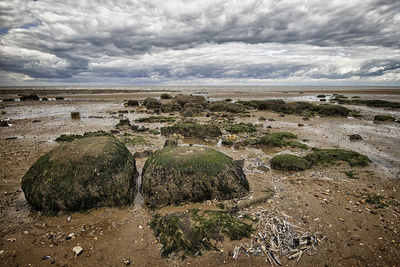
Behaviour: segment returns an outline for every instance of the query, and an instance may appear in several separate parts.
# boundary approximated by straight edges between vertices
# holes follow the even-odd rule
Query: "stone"
[[[77,246],[72,249],[72,250],[75,254],[75,256],[77,256],[82,253],[83,249],[81,246]]]
[[[145,204],[151,207],[158,207],[185,202],[197,202],[214,199],[230,199],[246,195],[249,190],[249,185],[242,168],[235,163],[230,157],[216,150],[205,147],[199,147],[167,146],[162,149],[157,151],[151,156],[147,160],[144,166],[142,176],[142,194],[145,200]]]
[[[22,189],[29,204],[37,210],[48,211],[80,211],[102,206],[117,206],[129,204],[133,201],[136,187],[136,179],[138,175],[135,159],[126,147],[113,136],[93,136],[80,138],[69,142],[63,142],[58,146],[38,159],[30,168],[23,177],[21,183]]]

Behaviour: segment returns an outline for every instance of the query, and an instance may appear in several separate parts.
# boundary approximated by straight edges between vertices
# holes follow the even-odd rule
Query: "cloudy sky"
[[[0,85],[51,85],[72,84],[95,85],[145,85],[192,84],[285,85],[400,85],[400,0],[334,0],[326,1],[316,0],[304,1],[282,0],[141,0],[88,1],[74,0],[63,1],[51,0],[24,1],[20,0],[0,0]]]

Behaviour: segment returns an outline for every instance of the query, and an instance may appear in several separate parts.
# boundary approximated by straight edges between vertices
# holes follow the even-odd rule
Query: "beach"
[[[147,97],[153,97],[159,100],[162,93],[177,94],[192,94],[205,97],[209,102],[230,99],[234,102],[249,100],[282,99],[287,102],[304,101],[317,105],[324,104],[317,95],[326,94],[327,104],[335,93],[351,99],[376,99],[400,102],[400,88],[377,88],[275,88],[271,89],[238,87],[233,88],[177,87],[99,89],[49,88],[3,88],[0,92],[1,99],[13,98],[18,100],[20,95],[35,93],[41,98],[46,97],[50,101],[9,101],[1,103],[1,119],[10,125],[0,128],[1,159],[0,164],[0,251],[0,262],[5,266],[47,265],[64,266],[125,266],[127,260],[134,266],[181,266],[185,265],[204,266],[265,266],[266,257],[241,254],[236,260],[232,256],[235,247],[251,242],[247,239],[231,241],[227,238],[218,243],[218,251],[203,251],[201,256],[181,258],[177,257],[161,258],[161,245],[148,225],[155,212],[139,203],[121,207],[102,207],[83,212],[63,213],[53,216],[47,216],[30,208],[21,189],[21,179],[31,166],[38,158],[58,145],[55,139],[62,134],[82,135],[86,132],[112,131],[122,118],[156,131],[139,133],[123,128],[112,133],[121,140],[128,134],[145,138],[148,142],[144,144],[126,144],[131,154],[148,150],[155,151],[162,148],[167,137],[159,133],[161,127],[171,125],[171,122],[151,123],[134,121],[154,115],[152,110],[138,112],[138,107],[123,106],[127,101],[133,99],[141,101]],[[223,131],[223,137],[211,140],[198,140],[191,138],[183,138],[178,141],[183,145],[202,145],[221,151],[235,160],[244,160],[244,171],[250,185],[250,191],[243,199],[235,200],[236,204],[264,197],[266,191],[273,190],[273,195],[264,201],[246,206],[242,211],[250,213],[265,210],[279,214],[302,230],[321,235],[321,242],[304,254],[299,262],[281,256],[282,265],[293,266],[395,266],[399,264],[400,252],[400,183],[400,109],[343,104],[346,108],[356,111],[357,116],[328,117],[316,115],[308,117],[295,114],[282,114],[269,110],[251,110],[242,114],[211,114],[207,111],[191,118],[198,123],[218,123],[225,126],[227,115],[233,123],[249,123],[257,125],[257,135],[241,134],[243,139],[256,138],[268,132],[291,132],[309,148],[288,147],[270,148],[251,146],[225,146],[219,142],[230,133]],[[315,166],[303,171],[285,171],[271,169],[269,161],[276,155],[290,153],[299,156],[305,156],[312,152],[312,148],[352,150],[367,156],[372,162],[366,167],[352,167],[345,164],[337,164],[330,166]],[[218,200],[209,200],[203,202],[164,207],[156,211],[161,214],[192,209],[217,209]],[[374,122],[374,115],[389,115],[396,118],[397,122]],[[382,196],[381,207],[366,201],[369,196]],[[147,157],[138,157],[135,161],[140,174]],[[79,245],[83,248],[82,254],[75,257],[72,248]],[[363,140],[352,141],[348,135],[359,134]],[[71,112],[80,112],[80,119],[71,119]],[[221,201],[225,205],[231,205],[232,201]],[[171,116],[182,118],[180,114],[176,112]],[[161,99],[162,104],[170,101]]]

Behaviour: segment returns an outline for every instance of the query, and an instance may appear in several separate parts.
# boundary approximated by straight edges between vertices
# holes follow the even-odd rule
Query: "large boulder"
[[[78,139],[71,142],[66,142],[52,150],[38,159],[27,172],[22,179],[22,188],[28,202],[37,210],[52,211],[79,211],[101,206],[116,206],[128,204],[133,201],[136,187],[136,179],[138,175],[135,159],[125,146],[115,138],[111,136],[96,136]]]
[[[149,157],[144,166],[142,174],[142,194],[145,200],[145,204],[151,207],[159,207],[171,204],[176,204],[184,202],[198,202],[211,199],[230,199],[244,196],[249,190],[249,185],[245,175],[241,167],[236,164],[230,157],[218,151],[205,147],[166,146]]]

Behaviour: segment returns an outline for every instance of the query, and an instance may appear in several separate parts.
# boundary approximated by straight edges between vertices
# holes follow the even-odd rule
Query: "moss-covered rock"
[[[278,170],[297,171],[305,170],[310,168],[311,167],[311,163],[305,159],[301,157],[295,155],[287,154],[282,154],[276,156],[272,158],[270,164],[271,164],[271,168]]]
[[[180,114],[186,117],[190,117],[195,116],[199,114],[204,111],[204,110],[203,106],[199,103],[193,102],[189,102],[184,105],[183,110]]]
[[[161,99],[172,99],[173,98],[170,94],[166,93],[162,93],[160,96]]]
[[[316,149],[314,152],[306,156],[305,159],[316,165],[332,165],[340,161],[346,162],[351,166],[366,166],[372,161],[368,157],[359,153],[352,151],[345,150],[339,149]]]
[[[143,103],[146,107],[148,109],[157,109],[161,107],[162,103],[159,101],[157,99],[148,97],[148,98],[145,99]]]
[[[275,133],[270,133],[264,136],[260,139],[260,144],[269,147],[281,147],[289,145],[290,144],[286,141],[289,139],[297,139],[297,137],[296,135],[289,132],[277,132]]]
[[[210,199],[229,199],[243,196],[249,191],[249,185],[243,170],[229,157],[222,153],[212,149],[204,147],[192,147],[168,146],[159,150],[149,157],[144,166],[142,176],[142,192],[146,205],[153,207],[157,207],[185,202],[198,202]]]
[[[134,158],[125,146],[114,137],[106,136],[97,136],[78,139],[61,145],[52,150],[38,159],[27,172],[22,179],[22,188],[27,200],[35,209],[46,211],[79,211],[101,206],[115,206],[128,204],[132,202],[136,186],[136,179],[138,175]]]
[[[225,128],[227,132],[236,134],[239,133],[250,133],[255,132],[257,131],[256,126],[250,123],[241,123],[237,124],[234,124],[226,128]]]
[[[377,115],[374,117],[374,121],[395,121],[395,118],[393,116],[387,115]]]
[[[222,135],[222,133],[219,127],[213,124],[208,124],[188,123],[181,123],[170,126],[164,127],[161,128],[161,134],[165,136],[167,136],[171,134],[179,134],[185,137],[192,137],[201,139],[218,137]]]

